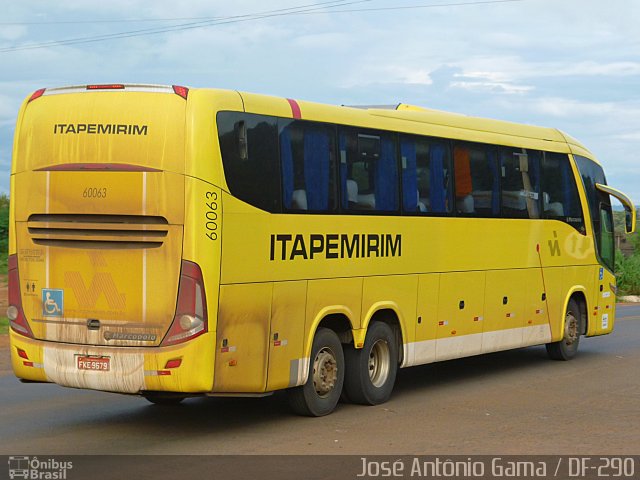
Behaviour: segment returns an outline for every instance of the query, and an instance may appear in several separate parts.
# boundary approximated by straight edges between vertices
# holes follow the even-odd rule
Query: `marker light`
[[[172,86],[174,93],[183,98],[186,100],[188,96],[189,89],[186,87],[174,85]]]
[[[180,358],[176,358],[178,359],[172,359],[167,361],[165,365],[164,369],[170,369],[177,368],[181,366],[182,359]]]
[[[29,99],[29,103],[30,102],[40,97],[44,94],[46,89],[44,88],[37,90],[33,93]]]

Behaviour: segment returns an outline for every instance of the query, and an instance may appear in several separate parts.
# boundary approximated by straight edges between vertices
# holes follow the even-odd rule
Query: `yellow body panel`
[[[243,92],[241,95],[244,105],[244,110],[249,113],[272,115],[282,117],[292,117],[292,110],[287,100],[283,98],[273,97],[257,94]]]
[[[18,173],[13,176],[16,190],[33,192],[28,202],[18,202],[15,208],[15,233],[21,240],[18,254],[21,279],[32,287],[22,291],[24,312],[30,320],[36,338],[76,343],[109,344],[102,332],[87,330],[85,318],[98,318],[111,324],[110,331],[122,333],[121,322],[140,324],[137,332],[156,336],[152,344],[158,345],[172,319],[177,292],[184,219],[183,203],[172,201],[168,192],[184,199],[184,175],[166,172],[87,172],[40,171]],[[78,218],[77,211],[84,215],[108,215],[119,218],[141,214],[148,217],[162,217],[168,223],[157,225],[114,226],[111,219],[98,224],[71,224],[57,219],[68,214]],[[64,314],[66,319],[75,319],[62,324],[57,317],[48,318],[44,315],[42,289],[58,289],[64,291]],[[85,239],[111,241],[126,233],[129,240],[159,242],[160,247],[144,249],[117,249],[114,243],[100,248],[83,248]],[[106,193],[99,197],[86,195],[86,189]],[[150,344],[130,341],[122,343],[141,346]],[[74,242],[78,242],[78,248],[68,248]]]
[[[368,327],[371,320],[377,312],[388,310],[394,312],[397,317],[403,333],[403,343],[415,342],[415,337],[416,307],[419,275],[397,275],[395,276],[370,277],[363,280],[362,305],[363,327]]]
[[[201,180],[185,176],[185,224],[193,229],[191,233],[183,236],[182,251],[182,257],[199,265],[202,271],[207,304],[207,312],[212,320],[209,325],[209,331],[215,331],[215,320],[218,309],[221,247],[221,235],[223,220],[223,210],[220,189]]]
[[[540,342],[540,334],[545,333],[550,334],[550,325],[547,299],[549,294],[545,286],[546,283],[544,278],[542,269],[528,269],[526,272],[525,286],[526,285],[523,307],[523,317],[521,325],[524,327],[522,345],[529,345]]]
[[[290,387],[301,383],[301,377],[305,372],[301,372],[301,360],[308,356],[304,351],[305,325],[305,304],[307,289],[307,281],[298,281],[294,282],[278,282],[273,284],[273,293],[271,305],[271,326],[269,338],[269,360],[266,391],[270,391]]]
[[[265,391],[269,345],[272,287],[270,283],[252,284],[224,285],[220,287],[220,302],[218,314],[216,346],[216,360],[214,386],[215,392],[260,392]]]
[[[471,271],[442,274],[440,280],[440,293],[438,301],[438,328],[436,334],[436,361],[444,360],[479,354],[482,350],[482,337],[484,317],[485,272]]]
[[[486,275],[485,302],[483,332],[497,332],[504,331],[500,334],[483,338],[482,352],[491,352],[501,349],[523,347],[524,319],[526,291],[522,286],[529,285],[527,281],[530,277],[539,275],[539,269],[523,269],[488,271]]]
[[[307,358],[310,354],[314,334],[320,322],[327,316],[335,314],[345,316],[354,331],[363,327],[362,312],[362,300],[363,278],[336,278],[329,279],[312,280],[308,281],[306,304],[304,352]]]
[[[35,170],[53,165],[69,163],[115,163],[147,166],[155,169],[184,174],[185,122],[178,119],[184,118],[185,101],[178,96],[159,93],[135,92],[122,93],[115,91],[94,94],[82,93],[57,94],[41,98],[28,104],[28,122],[19,120],[16,136],[16,146],[12,173]]]
[[[429,274],[427,275],[418,275],[418,290],[415,326],[415,342],[413,345],[405,343],[404,359],[403,366],[425,363],[430,363],[435,361],[436,353],[436,333],[439,327],[438,303],[441,274]]]

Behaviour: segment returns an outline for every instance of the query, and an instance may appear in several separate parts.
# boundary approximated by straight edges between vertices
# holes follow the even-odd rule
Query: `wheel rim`
[[[373,345],[369,354],[368,365],[370,380],[375,387],[380,387],[385,384],[389,375],[390,367],[390,351],[388,343],[380,338]]]
[[[567,346],[571,346],[573,344],[577,341],[579,336],[578,329],[578,321],[571,311],[568,311],[565,320],[565,324],[564,341]]]
[[[314,360],[313,367],[313,380],[314,388],[319,397],[323,398],[329,395],[335,386],[338,376],[337,361],[335,355],[331,349],[327,347],[323,347],[317,354]]]

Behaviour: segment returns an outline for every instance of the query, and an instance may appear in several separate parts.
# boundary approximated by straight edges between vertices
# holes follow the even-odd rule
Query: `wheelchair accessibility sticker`
[[[42,289],[42,312],[43,316],[63,317],[64,299],[64,291],[60,289]]]

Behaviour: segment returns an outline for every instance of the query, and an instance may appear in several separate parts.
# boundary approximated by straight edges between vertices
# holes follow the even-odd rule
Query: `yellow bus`
[[[11,355],[14,372],[22,380],[145,396],[154,403],[176,403],[189,396],[259,396],[286,389],[294,411],[316,417],[332,412],[340,399],[371,406],[389,400],[398,368],[545,343],[551,358],[567,360],[575,356],[581,337],[608,334],[614,328],[615,295],[613,223],[610,196],[618,198],[627,211],[627,231],[635,229],[635,207],[625,195],[607,186],[603,170],[586,148],[558,130],[464,116],[410,106],[351,108],[231,91],[166,86],[109,84],[40,89],[26,99],[17,118],[11,178],[9,285]]]

